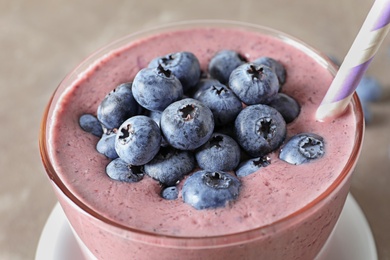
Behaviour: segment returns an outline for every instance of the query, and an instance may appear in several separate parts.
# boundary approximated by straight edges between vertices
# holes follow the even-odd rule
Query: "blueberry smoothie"
[[[356,98],[343,116],[331,122],[315,121],[315,113],[333,78],[335,70],[327,60],[307,47],[276,32],[248,26],[203,26],[181,27],[119,41],[109,51],[96,53],[62,82],[48,108],[41,145],[43,160],[59,200],[74,230],[91,253],[99,259],[313,259],[322,247],[336,223],[348,192],[350,177],[360,151],[363,124],[360,106]],[[199,73],[186,83],[181,79],[164,81],[171,95],[159,94],[170,101],[165,104],[143,100],[147,83],[138,73],[152,66],[159,77],[171,77],[170,70],[151,65],[157,57],[179,52],[193,53],[199,63]],[[190,138],[180,136],[180,124],[172,119],[174,112],[192,105],[201,108],[210,98],[207,93],[197,91],[197,85],[212,79],[215,93],[233,92],[240,100],[238,104],[230,100],[229,109],[219,114],[209,106],[199,121],[204,135]],[[102,102],[111,91],[126,92],[125,84],[134,94],[126,102],[138,104],[127,124],[113,127],[104,127],[93,134],[84,131],[80,125],[80,117],[89,114],[93,123],[95,116],[102,125],[104,120],[97,115]],[[116,156],[97,152],[100,135],[115,135],[117,146],[126,144],[136,130],[129,127],[137,124],[151,126],[140,130],[147,140],[137,144],[138,149],[116,148],[125,165],[111,164]],[[182,160],[186,172],[175,179],[161,177],[157,171],[166,166],[149,167],[150,161],[173,150],[180,154],[180,160],[167,163],[171,168]],[[255,92],[269,90],[260,99],[241,87],[247,73],[252,77],[260,78],[270,74],[265,86],[255,88]],[[222,68],[230,75],[222,75],[213,64],[215,57],[223,49],[238,54],[239,59],[229,63],[233,68]],[[196,178],[204,180],[219,191],[201,199]],[[131,164],[131,181],[121,181],[118,169],[122,167],[129,169]],[[269,141],[261,143],[249,125],[265,130],[259,135]],[[198,117],[185,108],[183,121]],[[230,150],[224,154],[213,148],[227,145]],[[141,150],[147,150],[148,159],[138,154]],[[160,113],[161,120],[152,120],[154,113]],[[268,140],[271,129],[276,139]],[[230,190],[226,193],[220,192],[226,185]],[[283,70],[274,69],[273,65],[282,66]],[[233,119],[228,118],[230,112],[234,114]],[[234,54],[224,53],[225,58]],[[210,127],[209,118],[215,123]],[[226,164],[219,165],[227,157]],[[298,149],[304,149],[303,156]],[[222,203],[220,197],[227,198]]]

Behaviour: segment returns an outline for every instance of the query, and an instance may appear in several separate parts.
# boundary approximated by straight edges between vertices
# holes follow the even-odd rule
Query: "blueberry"
[[[118,157],[118,155],[115,149],[115,143],[116,133],[112,132],[110,132],[102,135],[101,139],[98,142],[96,146],[96,150],[100,153],[104,155],[109,158],[114,159]]]
[[[275,97],[268,105],[274,108],[280,112],[287,123],[291,122],[299,115],[300,111],[300,106],[296,100],[290,96],[287,95],[283,93],[279,93],[275,95]]]
[[[239,53],[233,50],[221,50],[214,55],[211,59],[209,63],[208,69],[210,76],[216,79],[225,84],[229,82],[229,78],[232,71],[239,66],[248,61],[247,59]]]
[[[382,92],[382,87],[378,80],[372,77],[367,76],[363,76],[356,89],[356,91],[359,97],[362,102],[373,102],[377,101],[381,98]]]
[[[242,109],[242,104],[238,97],[228,88],[222,84],[218,84],[210,86],[209,88],[202,90],[196,98],[211,109],[214,117],[214,121],[216,126],[223,125],[227,124],[235,120],[235,119],[238,114]]]
[[[215,172],[202,170],[194,173],[185,180],[182,190],[182,195],[184,202],[199,210],[204,209],[223,207],[238,197],[241,184],[238,178],[220,170]]]
[[[303,164],[322,157],[324,153],[324,142],[322,137],[316,134],[310,133],[302,133],[294,136],[282,147],[279,157],[282,160],[288,163],[296,165]]]
[[[120,158],[130,165],[142,165],[152,160],[159,150],[161,142],[161,135],[159,127],[150,117],[139,115],[130,118],[123,123],[118,130],[115,142],[115,149]]]
[[[156,67],[160,64],[164,69],[169,70],[179,79],[183,87],[183,91],[187,91],[196,85],[200,78],[201,72],[199,60],[197,58],[193,53],[184,51],[182,52],[178,52],[172,53],[162,57],[159,57],[151,61],[148,66],[150,68]]]
[[[268,57],[264,56],[264,57],[257,58],[257,59],[253,61],[254,64],[261,65],[261,64],[269,67],[276,73],[280,86],[284,85],[284,84],[286,80],[286,70],[284,66],[278,61],[270,57]]]
[[[233,71],[230,76],[229,82],[229,86],[232,90],[239,98],[243,102],[248,105],[268,103],[278,93],[279,89],[279,82],[275,73],[272,69],[267,66],[263,65],[258,65],[251,63],[247,63],[240,66]]]
[[[160,122],[162,113],[161,111],[148,111],[148,116],[154,120],[157,124],[159,126],[160,126]]]
[[[102,124],[108,129],[118,128],[124,121],[130,117],[138,114],[140,110],[138,103],[134,100],[133,94],[132,83],[123,83],[118,86],[107,95],[102,101],[98,107],[97,113],[97,117]]]
[[[98,137],[101,137],[103,134],[103,129],[98,119],[94,116],[90,114],[84,114],[80,116],[79,120],[79,124],[81,128],[85,131],[94,135]]]
[[[166,69],[160,65],[155,68],[145,68],[139,71],[136,75],[133,82],[133,93],[134,97],[139,104],[143,107],[149,110],[156,111],[163,111],[169,104],[182,98],[183,94],[183,89],[181,84],[179,80],[174,76],[170,70]]]
[[[208,141],[212,134],[214,127],[214,122],[213,115],[210,109],[199,101],[191,98],[187,98],[175,102],[170,105],[163,111],[160,124],[163,135],[166,141],[172,146],[181,150],[192,150],[199,147]]]
[[[118,181],[129,182],[137,182],[143,179],[144,174],[143,171],[142,167],[138,166],[134,166],[130,165],[119,158],[116,158],[109,163],[106,168],[106,172],[109,177],[113,179]]]
[[[201,79],[198,83],[194,88],[194,93],[191,94],[192,98],[198,99],[198,96],[205,90],[212,86],[216,86],[219,87],[226,86],[218,81],[219,80],[208,78],[204,78],[206,79]]]
[[[160,127],[160,124],[162,112],[160,111],[147,111],[149,112],[148,115],[151,118],[156,122],[159,127]],[[161,146],[167,146],[168,144],[163,136],[162,135]]]
[[[202,169],[210,171],[230,171],[236,168],[240,161],[240,148],[234,139],[226,135],[218,133],[213,133],[209,141],[207,142],[197,150],[195,156],[198,164]]]
[[[178,198],[179,191],[177,187],[175,186],[168,186],[170,187],[166,187],[162,190],[161,195],[164,199],[169,200],[174,200]]]
[[[235,172],[238,177],[242,177],[247,176],[257,171],[262,168],[266,167],[271,164],[270,158],[266,156],[261,156],[263,157],[252,158],[241,163],[240,164]]]
[[[236,139],[239,144],[247,153],[253,157],[257,157],[265,155],[273,151],[279,147],[285,139],[286,133],[286,124],[281,114],[275,109],[269,106],[259,104],[255,105],[249,106],[242,110],[235,120],[235,129]]]
[[[362,110],[363,108],[363,113],[365,121],[365,123],[369,124],[370,123],[372,122],[372,116],[373,118],[372,114],[371,110],[370,110],[368,102],[362,101],[361,100]]]
[[[191,172],[195,166],[195,160],[194,156],[191,152],[178,150],[174,148],[170,147],[161,147],[159,152],[157,154],[153,159],[153,160],[146,164],[144,166],[145,173],[154,179],[165,185],[170,186],[175,184],[183,178],[187,174]]]

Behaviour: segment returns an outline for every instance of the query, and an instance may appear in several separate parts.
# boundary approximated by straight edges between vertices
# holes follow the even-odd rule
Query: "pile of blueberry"
[[[300,107],[295,99],[281,92],[286,79],[286,71],[282,64],[269,57],[262,57],[250,62],[237,52],[230,50],[221,50],[210,61],[207,72],[202,72],[197,58],[193,53],[187,52],[172,53],[155,59],[137,73],[132,82],[120,84],[106,96],[97,109],[97,116],[86,114],[81,116],[79,122],[82,129],[100,137],[96,147],[97,151],[113,160],[106,167],[106,174],[113,179],[126,182],[137,182],[142,180],[145,174],[159,182],[162,186],[161,197],[170,200],[177,199],[180,193],[178,183],[187,175],[181,190],[183,200],[197,209],[222,207],[238,197],[243,178],[270,164],[269,153],[276,151],[284,143],[287,130],[286,125],[294,120],[300,113]],[[321,157],[324,152],[324,141],[320,136],[310,133],[302,133],[291,138],[282,148],[279,157],[290,164],[302,164]]]

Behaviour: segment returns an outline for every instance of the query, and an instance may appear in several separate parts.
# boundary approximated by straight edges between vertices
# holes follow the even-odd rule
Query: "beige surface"
[[[99,0],[77,1],[53,0],[0,0],[0,177],[0,259],[33,259],[40,233],[49,214],[56,201],[41,164],[38,148],[38,136],[40,120],[44,107],[59,81],[82,59],[97,48],[123,35],[145,28],[167,22],[190,19],[213,18],[238,20],[271,26],[300,38],[326,53],[341,57],[346,53],[362,22],[371,5],[372,0],[330,0],[324,1],[302,0],[289,1],[275,0],[243,0],[214,2],[209,0],[161,1],[136,0],[130,1],[113,0],[107,1]],[[353,180],[352,193],[364,211],[372,228],[377,244],[380,259],[390,259],[390,177],[389,173],[390,163],[389,153],[390,149],[390,78],[388,72],[390,68],[389,36],[370,68],[368,73],[378,78],[384,86],[384,96],[382,101],[371,106],[374,117],[373,123],[367,126],[365,144]]]

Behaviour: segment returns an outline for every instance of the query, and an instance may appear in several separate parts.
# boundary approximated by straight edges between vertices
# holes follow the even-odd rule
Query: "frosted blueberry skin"
[[[134,98],[133,91],[132,82],[121,84],[109,93],[106,96],[99,105],[97,111],[97,117],[99,121],[103,124],[105,128],[110,129],[118,128],[124,121],[132,116],[137,115],[140,111],[140,107]]]
[[[283,146],[279,155],[279,158],[284,161],[291,164],[298,165],[303,164],[322,157],[325,152],[324,141],[322,137],[316,134],[310,133],[302,133],[296,135],[289,139],[287,143]]]
[[[211,87],[216,87],[220,88],[226,86],[217,80],[211,78],[207,78],[205,79],[201,79],[198,83],[194,88],[194,93],[191,94],[191,97],[195,99],[198,99],[199,95],[203,93],[203,92]]]
[[[182,85],[179,80],[170,70],[166,69],[161,66],[154,68],[145,68],[139,71],[136,75],[133,81],[133,94],[136,101],[143,107],[149,110],[154,111],[162,111],[170,104],[182,98],[183,94],[183,89]]]
[[[234,121],[237,116],[242,109],[242,104],[239,98],[227,87],[224,85],[221,84],[217,85],[213,85],[199,92],[196,98],[210,108],[212,112],[214,117],[214,121],[216,126],[224,125]]]
[[[96,150],[100,153],[111,159],[114,159],[118,157],[118,155],[115,149],[115,143],[116,133],[112,132],[110,132],[102,135],[101,139],[98,142],[96,146]]]
[[[238,178],[222,171],[208,171],[202,170],[194,173],[185,180],[182,190],[182,197],[184,202],[199,210],[222,207],[225,207],[230,202],[236,199],[239,194],[241,183]]]
[[[238,165],[240,161],[240,148],[236,141],[232,138],[226,135],[218,133],[213,133],[209,141],[203,145],[196,151],[195,156],[197,162],[200,168],[210,171],[231,171],[235,169]]]
[[[168,54],[164,56],[153,59],[148,65],[149,68],[154,68],[159,66],[160,64],[164,69],[169,70],[179,79],[183,87],[184,92],[189,90],[195,86],[198,82],[200,78],[201,74],[200,64],[198,59],[193,53],[184,51],[182,52],[177,52]]]
[[[167,200],[174,200],[178,198],[179,193],[179,189],[175,186],[169,186],[164,188],[161,193],[161,197]]]
[[[167,186],[171,186],[176,184],[179,181],[187,174],[193,170],[195,166],[195,159],[193,153],[187,151],[183,151],[170,147],[161,147],[160,150],[154,158],[148,163],[144,165],[144,172],[154,179]]]
[[[291,123],[296,118],[297,118],[300,112],[300,106],[296,100],[290,96],[287,95],[283,93],[277,93],[274,98],[268,105],[274,108],[279,111],[287,123]]]
[[[262,56],[264,57],[260,57],[254,60],[253,63],[259,65],[264,65],[269,67],[276,73],[279,83],[280,87],[283,86],[286,80],[287,73],[285,68],[281,63],[274,59],[270,57]]]
[[[220,81],[221,83],[226,84],[228,83],[231,72],[239,66],[247,62],[247,59],[239,53],[233,50],[221,50],[214,55],[211,59],[209,63],[208,69],[210,76]]]
[[[252,158],[241,163],[240,164],[237,168],[235,172],[237,177],[244,177],[249,175],[257,171],[262,168],[266,167],[271,164],[270,158],[265,156],[262,157]]]
[[[285,138],[287,130],[286,128],[286,124],[281,114],[275,109],[269,106],[260,104],[249,106],[243,109],[237,117],[235,121],[235,133],[236,139],[239,144],[250,156],[255,157],[263,156],[277,149],[281,145]]]
[[[357,95],[358,93],[359,99],[363,102],[375,102],[379,100],[380,100],[383,90],[382,92],[382,87],[378,80],[373,77],[367,76],[363,76],[358,85],[356,89]]]
[[[79,119],[79,124],[81,128],[85,131],[98,137],[101,137],[103,134],[103,129],[100,122],[99,121],[96,117],[90,114],[83,114]]]
[[[115,149],[120,158],[127,163],[133,165],[143,165],[151,161],[158,152],[160,148],[161,140],[161,136],[160,129],[154,120],[146,116],[139,115],[130,118],[123,123],[118,130],[115,141]]]
[[[138,166],[132,166],[127,163],[121,159],[117,158],[113,160],[106,166],[106,174],[112,179],[119,181],[132,183],[133,182],[137,182],[143,179],[144,175],[144,173],[142,167]]]
[[[248,105],[261,104],[265,104],[272,100],[273,97],[278,93],[279,89],[279,82],[277,77],[274,71],[270,67],[263,65],[257,65],[253,63],[245,63],[234,70],[231,74],[229,80],[229,86],[232,91],[238,96],[241,101]]]
[[[160,124],[162,112],[160,111],[147,111],[147,115],[155,121],[160,128]],[[168,144],[163,136],[162,135],[161,146],[168,146]]]
[[[160,125],[165,140],[173,147],[182,150],[193,150],[199,147],[208,141],[212,134],[214,129],[214,120],[213,115],[210,109],[198,100],[187,98],[175,102],[168,106],[162,113]]]

